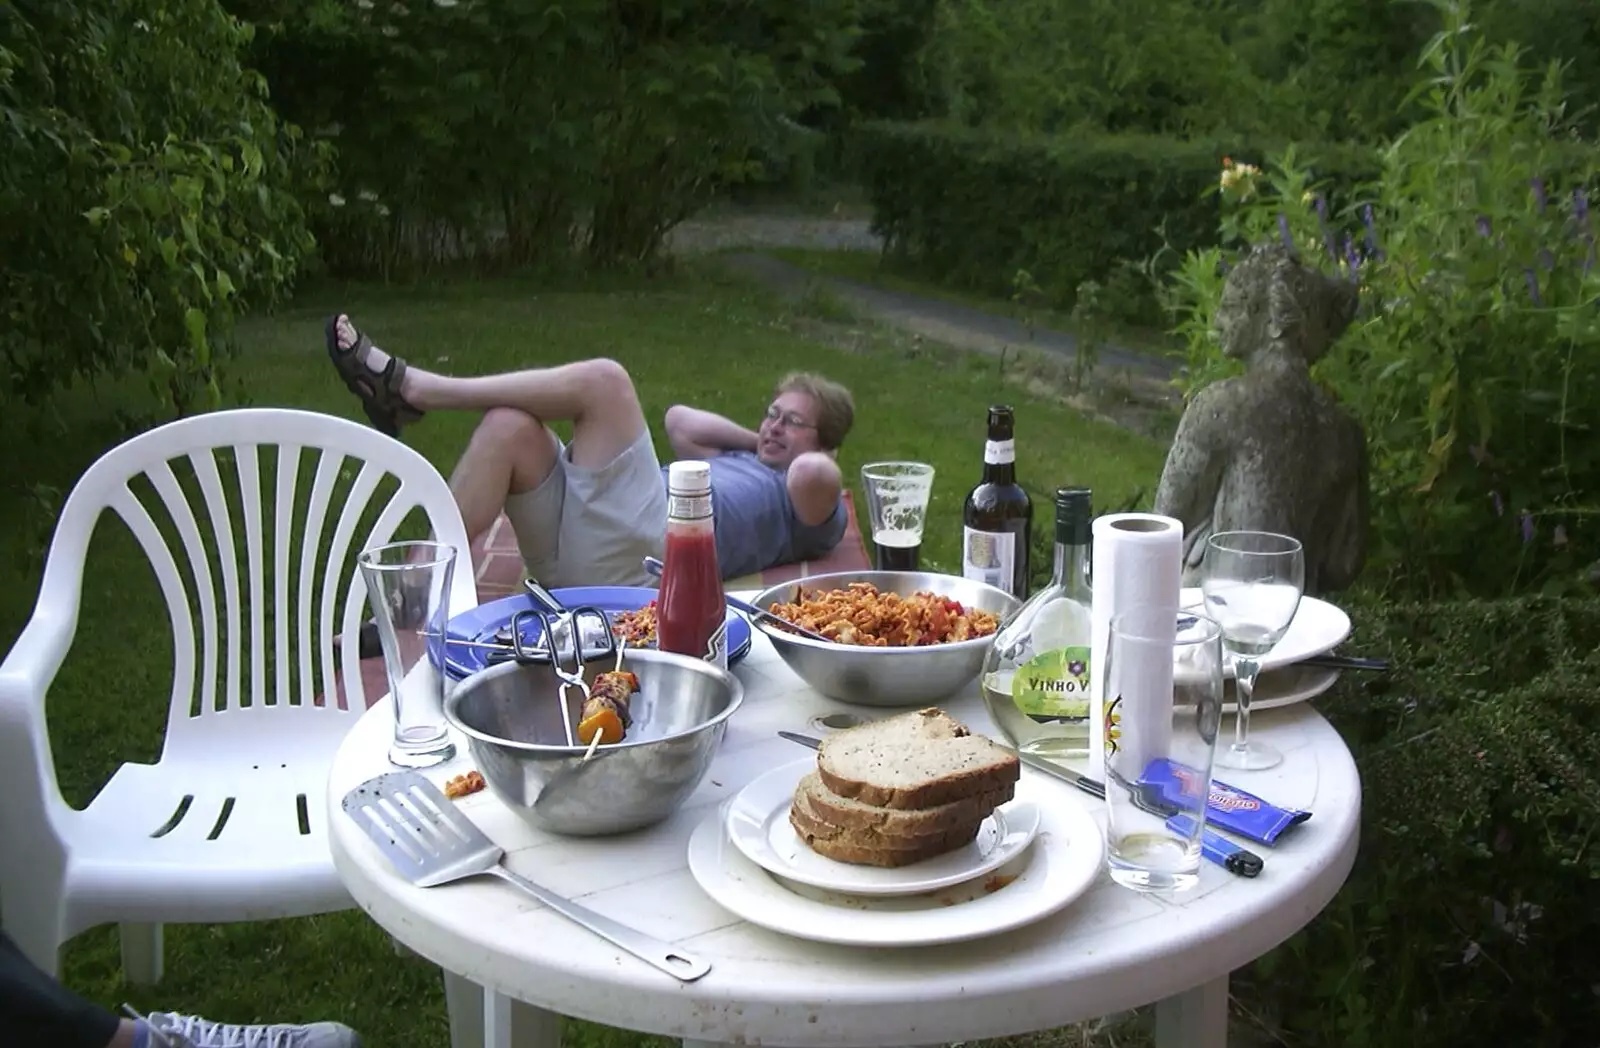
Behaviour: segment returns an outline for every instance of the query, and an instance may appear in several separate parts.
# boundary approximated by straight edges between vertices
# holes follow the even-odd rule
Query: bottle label
[[[1015,671],[1012,681],[1012,700],[1020,712],[1041,723],[1064,722],[1087,724],[1090,713],[1090,647],[1070,646],[1046,651],[1037,655]]]
[[[726,620],[710,635],[704,660],[724,670],[728,669],[727,632],[727,625]]]
[[[986,464],[1010,464],[1014,462],[1014,440],[1008,439],[1003,441],[987,440],[985,447],[985,456],[984,460]]]
[[[672,520],[691,520],[708,519],[713,515],[710,494],[685,495],[668,493],[668,517]]]
[[[964,527],[963,548],[963,577],[990,584],[1012,594],[1016,548],[1016,534],[1009,532],[994,532]]]

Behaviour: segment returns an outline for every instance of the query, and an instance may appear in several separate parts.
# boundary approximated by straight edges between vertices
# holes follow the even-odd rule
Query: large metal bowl
[[[631,724],[622,743],[600,746],[589,761],[582,759],[587,747],[568,747],[557,695],[559,683],[548,664],[500,664],[463,680],[445,700],[445,717],[468,738],[472,757],[490,789],[510,808],[539,829],[566,835],[589,836],[620,833],[652,825],[671,815],[702,781],[723,738],[728,719],[742,702],[743,688],[735,676],[697,659],[645,649],[628,649],[623,666],[637,675],[641,689],[630,701]],[[567,694],[574,728],[578,721],[582,697],[574,687]],[[586,679],[613,666],[608,660],[586,667]]]
[[[790,668],[821,694],[844,702],[867,706],[907,706],[934,703],[960,691],[978,675],[993,635],[960,642],[914,647],[866,647],[817,641],[795,635],[763,619],[754,620]],[[1003,623],[1021,602],[999,588],[957,576],[919,572],[860,571],[817,575],[767,588],[751,601],[765,611],[775,602],[790,602],[801,585],[808,591],[840,589],[854,582],[870,582],[881,590],[908,596],[917,591],[927,591],[959,601],[964,607],[994,612]]]

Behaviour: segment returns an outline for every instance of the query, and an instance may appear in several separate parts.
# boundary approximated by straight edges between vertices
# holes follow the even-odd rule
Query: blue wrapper
[[[1311,817],[1311,812],[1278,807],[1248,792],[1213,779],[1207,804],[1206,820],[1207,824],[1268,845],[1273,845],[1281,834]],[[1149,764],[1141,781],[1159,792],[1160,799],[1174,811],[1193,808],[1191,797],[1187,795],[1185,785],[1193,783],[1199,774],[1193,769],[1166,759],[1159,759]],[[1190,785],[1187,792],[1191,795],[1194,787]]]

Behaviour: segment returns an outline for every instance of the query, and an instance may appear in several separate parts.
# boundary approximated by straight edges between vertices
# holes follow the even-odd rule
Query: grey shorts
[[[571,462],[569,448],[561,442],[553,471],[536,489],[508,496],[504,510],[513,527],[528,573],[549,588],[588,585],[655,585],[642,566],[644,556],[662,557],[668,505],[661,470],[648,428],[632,444],[601,469],[586,469]]]

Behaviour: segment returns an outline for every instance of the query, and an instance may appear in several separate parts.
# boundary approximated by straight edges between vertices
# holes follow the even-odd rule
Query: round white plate
[[[1261,673],[1291,665],[1313,656],[1328,653],[1349,636],[1351,625],[1348,615],[1340,608],[1316,597],[1302,597],[1290,627],[1271,651],[1259,658]],[[1180,608],[1204,613],[1204,603],[1201,589],[1194,587],[1183,589],[1180,594]],[[1233,675],[1231,660],[1223,672],[1230,679]]]
[[[941,944],[981,938],[1033,923],[1065,907],[1091,887],[1103,867],[1103,835],[1087,806],[1094,803],[1071,789],[1051,783],[1039,790],[1041,827],[1033,845],[989,876],[920,895],[864,896],[830,892],[777,878],[751,861],[726,837],[724,810],[713,811],[692,833],[688,850],[689,868],[703,890],[717,903],[750,923],[805,940],[872,947],[902,947]],[[1024,783],[1036,774],[1024,771]]]
[[[773,769],[752,781],[727,804],[726,827],[729,838],[747,858],[774,874],[796,882],[841,893],[865,895],[902,895],[928,892],[981,877],[1016,857],[1032,842],[1039,828],[1038,805],[1026,795],[1032,787],[1019,783],[1013,800],[995,809],[980,827],[977,837],[967,845],[931,859],[897,868],[884,868],[840,862],[813,851],[793,829],[787,816],[798,782],[817,767],[814,757]]]
[[[1340,670],[1325,667],[1294,665],[1263,673],[1257,679],[1255,691],[1251,704],[1252,711],[1282,707],[1310,700],[1328,691],[1339,678]],[[1223,710],[1226,714],[1237,711],[1235,685],[1230,681],[1226,686]]]

